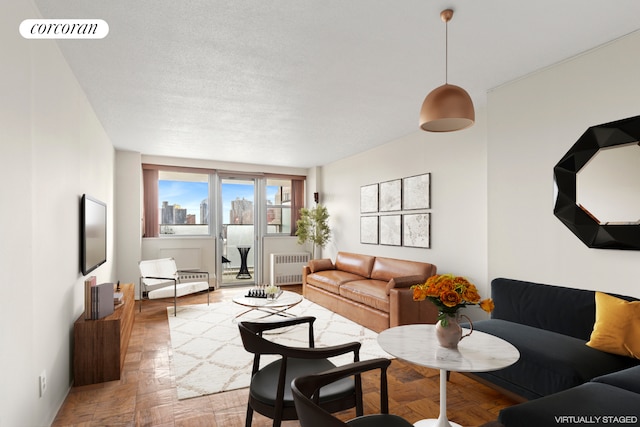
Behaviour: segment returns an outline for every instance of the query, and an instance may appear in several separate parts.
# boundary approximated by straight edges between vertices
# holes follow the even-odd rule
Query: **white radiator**
[[[310,254],[307,252],[300,252],[296,253],[274,253],[270,254],[271,265],[270,284],[280,286],[280,285],[301,284],[302,282],[302,268],[307,265],[310,259]]]

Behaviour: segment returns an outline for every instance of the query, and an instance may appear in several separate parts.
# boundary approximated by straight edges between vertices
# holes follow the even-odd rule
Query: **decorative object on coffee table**
[[[269,299],[273,300],[278,298],[282,293],[282,292],[279,286],[274,285],[270,285],[265,287],[265,291],[267,299]]]
[[[469,282],[466,278],[449,273],[429,277],[425,283],[412,286],[414,301],[422,301],[427,299],[436,305],[439,311],[436,329],[436,335],[442,347],[451,348],[456,348],[458,343],[463,337],[458,321],[459,317],[465,317],[471,325],[471,321],[468,317],[458,313],[459,309],[468,305],[479,305],[485,311],[489,313],[495,308],[491,298],[482,300],[475,285]],[[470,335],[473,330],[472,325],[471,330],[466,336]]]

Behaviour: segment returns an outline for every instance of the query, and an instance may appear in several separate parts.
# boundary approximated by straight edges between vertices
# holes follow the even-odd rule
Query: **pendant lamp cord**
[[[448,21],[446,21],[445,24],[445,84],[448,84]]]

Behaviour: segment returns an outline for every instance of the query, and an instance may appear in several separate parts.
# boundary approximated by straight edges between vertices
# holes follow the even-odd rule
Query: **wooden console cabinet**
[[[74,322],[74,351],[73,356],[74,386],[79,386],[109,381],[118,380],[122,370],[134,321],[134,284],[123,284],[120,291],[123,295],[123,303],[115,309],[113,314],[98,320],[84,320],[84,313]]]

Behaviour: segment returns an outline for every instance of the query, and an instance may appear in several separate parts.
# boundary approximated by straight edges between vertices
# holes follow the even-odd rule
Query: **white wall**
[[[476,109],[476,125],[466,130],[447,134],[438,134],[418,131],[371,150],[324,166],[320,175],[321,201],[329,209],[332,238],[324,252],[324,256],[334,259],[337,251],[345,251],[435,263],[440,273],[450,272],[467,277],[475,283],[483,295],[487,295],[487,244],[486,225],[487,221],[486,172],[486,115],[484,109]],[[422,174],[431,172],[431,249],[426,249],[364,244],[360,244],[360,187],[366,185]]]
[[[3,277],[0,317],[1,385],[0,426],[47,425],[52,422],[70,387],[71,381],[73,324],[83,311],[83,278],[79,270],[79,208],[81,195],[86,192],[108,204],[108,262],[93,272],[100,282],[112,281],[114,274],[114,217],[113,188],[114,150],[82,91],[54,42],[41,40],[26,41],[19,36],[18,26],[23,19],[40,17],[30,1],[15,3],[0,14],[0,49],[3,53],[3,71],[0,104],[0,127],[2,131],[0,180],[3,207],[0,211],[3,234],[0,246]],[[44,397],[39,397],[38,376],[46,370],[48,387]]]
[[[640,281],[638,274],[640,251],[589,249],[554,216],[553,167],[589,127],[640,114],[639,104],[640,94],[640,55],[640,31],[605,46],[492,91],[489,95],[488,181],[489,197],[489,273],[491,277],[502,276],[588,289],[597,289],[640,297]]]
[[[33,341],[32,337],[36,321],[33,314],[33,297],[35,293],[32,264],[33,233],[32,224],[35,214],[32,208],[31,194],[33,165],[31,160],[33,153],[30,128],[31,93],[30,76],[30,52],[19,39],[15,21],[33,10],[25,3],[11,13],[0,14],[0,48],[3,53],[3,77],[0,82],[0,127],[3,140],[0,144],[0,193],[3,207],[0,211],[0,223],[4,225],[0,244],[0,268],[3,273],[0,290],[0,372],[3,379],[0,383],[0,399],[3,408],[0,412],[0,426],[16,425],[21,414],[27,414],[37,401],[37,378],[38,372],[34,366]]]
[[[141,157],[140,153],[135,152],[116,150],[115,192],[116,200],[116,240],[117,274],[116,279],[124,283],[138,283],[139,273],[138,263],[141,259],[142,223],[142,188]]]

